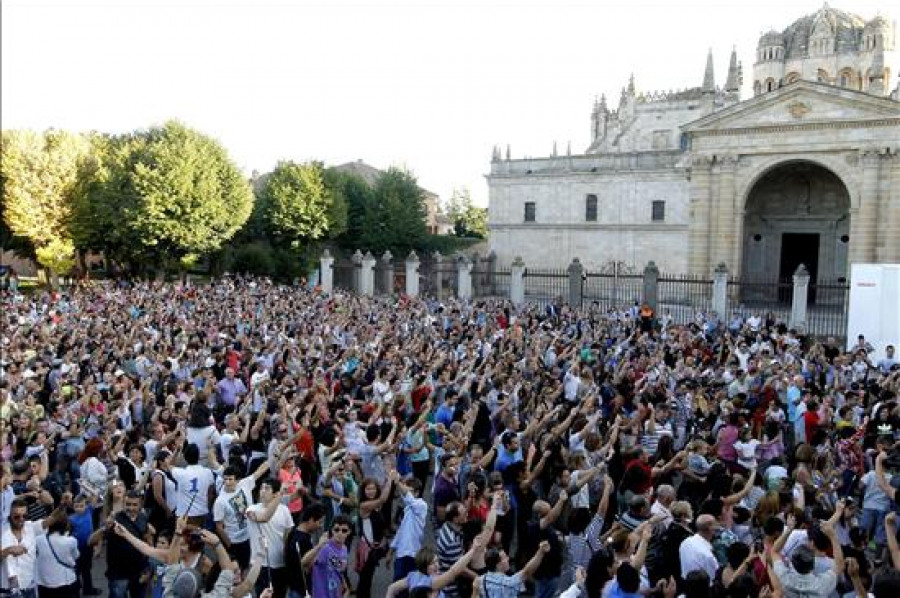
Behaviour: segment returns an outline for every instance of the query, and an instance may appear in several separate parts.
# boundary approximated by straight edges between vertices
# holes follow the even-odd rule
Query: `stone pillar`
[[[486,295],[484,287],[484,282],[483,267],[480,261],[480,257],[477,252],[473,252],[471,259],[473,266],[472,288],[473,296],[480,297]]]
[[[433,254],[434,268],[433,274],[435,287],[435,297],[438,301],[442,300],[443,290],[443,257],[440,252],[435,251]]]
[[[487,274],[489,289],[486,290],[486,294],[493,296],[497,295],[497,260],[498,260],[496,252],[492,251],[486,257],[487,262],[485,265],[485,270]]]
[[[584,270],[579,258],[575,257],[568,267],[568,304],[574,307],[581,307],[583,299],[583,278]]]
[[[363,257],[361,265],[360,281],[361,285],[360,294],[372,296],[374,293],[374,270],[377,260],[369,250]]]
[[[858,211],[851,218],[850,251],[850,263],[870,263],[875,261],[876,255],[878,204],[878,171],[880,156],[874,151],[863,151],[860,157],[860,165],[862,169],[862,179],[860,190]]]
[[[900,182],[900,155],[896,154],[881,155],[881,182],[878,221],[878,235],[876,251],[877,261],[881,263],[897,263],[900,258],[900,249],[898,245],[900,241],[900,191],[897,187]]]
[[[793,288],[791,316],[789,326],[795,328],[799,331],[805,331],[807,324],[807,309],[808,291],[810,275],[805,265],[801,264],[797,269],[793,277]]]
[[[654,261],[651,260],[644,269],[643,274],[643,302],[647,303],[656,313],[658,304],[658,288],[659,270]]]
[[[333,268],[334,258],[330,253],[330,251],[326,248],[320,258],[320,283],[322,291],[326,294],[331,294],[333,291]]]
[[[715,206],[716,220],[715,232],[710,236],[711,250],[708,264],[727,262],[725,263],[737,263],[736,258],[733,254],[736,246],[735,239],[737,232],[735,228],[735,202],[734,177],[737,160],[734,156],[717,156],[717,162],[715,170],[717,174],[717,192],[710,202]]]
[[[362,286],[362,278],[361,273],[362,269],[363,255],[360,250],[356,250],[352,256],[351,261],[353,265],[353,273],[352,275],[353,289],[356,293],[361,294],[363,293]]]
[[[717,315],[719,321],[727,321],[728,298],[727,294],[728,286],[728,278],[729,274],[728,269],[725,263],[720,263],[716,268],[713,275],[712,309]]]
[[[414,251],[411,251],[405,262],[405,292],[408,297],[417,297],[419,293],[419,259]]]
[[[457,260],[457,295],[459,299],[467,300],[472,298],[472,264],[465,255],[460,255]]]
[[[894,153],[888,163],[890,167],[889,206],[889,225],[887,228],[887,237],[885,240],[885,245],[888,249],[890,253],[886,261],[890,263],[900,263],[900,154]]]
[[[710,221],[709,215],[710,207],[710,169],[712,162],[712,156],[695,156],[692,162],[690,177],[690,193],[688,267],[691,274],[704,274],[708,273],[709,263]]]
[[[511,302],[517,306],[524,304],[525,300],[525,285],[524,281],[525,269],[525,265],[521,257],[517,256],[512,263],[511,267],[510,286],[509,290]]]
[[[394,288],[394,267],[392,261],[393,256],[390,251],[385,251],[380,260],[380,273],[381,279],[380,284],[385,294],[392,295]]]

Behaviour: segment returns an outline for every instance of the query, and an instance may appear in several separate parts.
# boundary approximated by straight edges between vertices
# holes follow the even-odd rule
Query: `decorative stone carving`
[[[796,101],[788,104],[787,108],[792,117],[796,119],[801,119],[805,117],[808,113],[812,111],[812,107],[807,103],[800,101]]]

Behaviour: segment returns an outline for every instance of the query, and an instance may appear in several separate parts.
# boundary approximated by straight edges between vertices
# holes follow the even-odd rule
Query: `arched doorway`
[[[850,198],[848,190],[840,178],[830,170],[817,164],[804,161],[793,161],[779,164],[761,176],[749,191],[745,205],[743,255],[743,273],[751,277],[771,277],[776,275],[781,279],[790,278],[801,263],[806,265],[812,282],[845,278],[848,274],[848,256],[850,221]]]

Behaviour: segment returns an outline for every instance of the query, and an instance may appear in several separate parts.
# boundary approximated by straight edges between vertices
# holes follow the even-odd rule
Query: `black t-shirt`
[[[555,578],[560,576],[562,572],[563,557],[564,551],[560,533],[551,526],[541,529],[539,521],[532,520],[528,525],[528,537],[530,541],[530,547],[529,554],[534,554],[539,548],[540,542],[547,540],[550,545],[550,551],[545,554],[532,578],[539,580],[546,580]]]
[[[284,554],[285,560],[285,570],[287,574],[287,584],[290,589],[301,595],[305,595],[307,591],[306,583],[307,579],[307,572],[303,570],[301,563],[303,556],[314,547],[311,535],[295,527],[289,532],[286,542]]]
[[[138,577],[146,566],[146,557],[136,549],[125,539],[110,531],[106,533],[107,543],[107,578],[114,580],[130,579]],[[142,511],[133,522],[123,510],[115,515],[115,521],[122,525],[132,534],[138,538],[144,539],[148,530],[148,519]]]

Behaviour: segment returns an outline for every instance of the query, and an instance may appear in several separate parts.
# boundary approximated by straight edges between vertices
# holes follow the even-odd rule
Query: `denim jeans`
[[[557,577],[548,579],[534,580],[535,586],[535,591],[534,598],[555,598],[557,595],[557,589],[559,578]]]
[[[870,538],[874,539],[877,545],[883,545],[887,542],[885,523],[885,519],[888,511],[883,511],[872,509],[867,509],[863,508],[860,522],[860,526],[870,534]]]
[[[130,595],[130,598],[143,598],[146,592],[146,586],[141,584],[136,577],[134,580],[122,579],[108,579],[109,598],[126,598]]]

